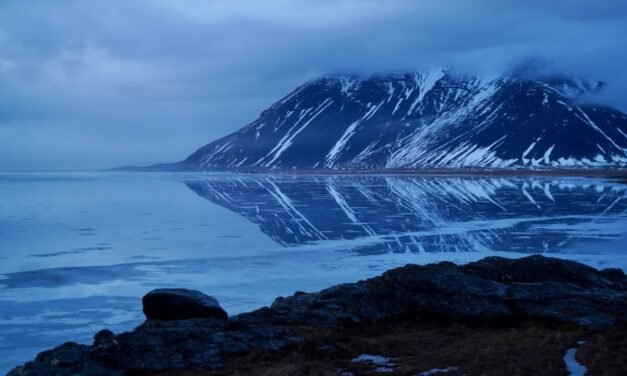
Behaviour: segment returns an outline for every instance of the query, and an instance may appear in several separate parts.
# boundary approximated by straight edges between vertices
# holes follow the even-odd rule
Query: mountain
[[[607,106],[584,103],[581,97],[603,89],[603,84],[566,78],[532,79],[514,75],[485,78],[457,75],[445,70],[433,70],[426,73],[413,73],[364,77],[331,75],[307,82],[263,112],[258,119],[241,129],[199,149],[175,167],[192,169],[251,168],[257,169],[326,168],[364,169],[401,168],[524,168],[611,167],[627,166],[627,115]]]

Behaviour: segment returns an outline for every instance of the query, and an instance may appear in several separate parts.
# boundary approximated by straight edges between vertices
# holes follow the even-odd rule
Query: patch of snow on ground
[[[587,371],[586,367],[579,363],[577,361],[575,357],[578,348],[577,347],[568,349],[564,357],[564,361],[566,365],[567,370],[571,376],[584,376]],[[585,343],[585,341],[580,341],[576,344],[581,345]]]
[[[376,366],[378,366],[375,370],[375,372],[382,372],[386,373],[394,371],[393,367],[396,365],[390,361],[392,359],[378,355],[362,354],[352,360],[353,363],[362,362],[370,363]]]
[[[448,367],[444,368],[434,368],[430,370],[422,372],[417,375],[422,376],[429,376],[443,373],[447,373],[452,372],[458,370],[458,367]]]

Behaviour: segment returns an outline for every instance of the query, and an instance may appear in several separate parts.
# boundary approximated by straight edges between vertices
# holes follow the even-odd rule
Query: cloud
[[[622,36],[627,34],[627,3],[610,0],[591,2],[582,0],[524,1],[484,0],[469,1],[457,0],[334,0],[232,0],[131,0],[122,2],[63,0],[53,2],[6,0],[0,3],[0,169],[57,169],[100,168],[128,164],[147,164],[181,159],[195,149],[252,121],[263,109],[307,79],[326,72],[360,72],[365,73],[420,69],[430,66],[448,66],[467,73],[494,74],[531,59],[543,61],[549,70],[606,81],[609,87],[597,100],[627,111],[627,75],[624,67],[627,60],[627,49]]]

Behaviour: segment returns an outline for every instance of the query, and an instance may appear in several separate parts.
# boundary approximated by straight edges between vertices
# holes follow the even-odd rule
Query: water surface
[[[491,255],[518,257],[536,252],[577,260],[598,267],[627,267],[627,185],[612,179],[503,177],[285,176],[262,175],[93,173],[89,174],[0,174],[0,373],[34,356],[37,352],[68,340],[89,343],[93,334],[104,327],[117,331],[130,329],[143,321],[139,297],[156,287],[182,287],[198,289],[215,296],[231,315],[270,304],[276,296],[291,294],[296,290],[315,291],[333,284],[371,277],[395,266],[444,260],[467,262]]]

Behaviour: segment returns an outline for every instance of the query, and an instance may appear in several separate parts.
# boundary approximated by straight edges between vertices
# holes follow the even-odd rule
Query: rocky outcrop
[[[464,270],[483,278],[506,284],[519,283],[534,283],[549,282],[573,284],[585,289],[592,288],[607,288],[623,290],[627,288],[625,275],[622,270],[611,268],[599,271],[586,265],[572,261],[538,256],[533,256],[520,259],[508,259],[500,257],[488,257],[465,266]]]
[[[298,294],[284,299],[278,298],[271,307],[240,316],[240,320],[265,321],[277,324],[298,323],[305,325],[343,325],[393,319],[400,317],[421,317],[452,321],[472,320],[477,321],[517,321],[523,319],[541,319],[572,323],[589,327],[602,327],[612,325],[617,321],[627,321],[627,301],[626,276],[619,271],[600,271],[579,263],[540,256],[531,256],[516,260],[493,257],[463,266],[445,262],[423,266],[411,265],[391,270],[378,277],[356,283],[339,285],[313,294]]]
[[[228,317],[227,313],[221,307],[216,299],[212,297],[195,290],[179,289],[158,289],[150,292],[142,298],[143,311],[147,319],[172,320],[179,320],[199,318],[213,318],[226,320]]]
[[[279,298],[270,306],[226,320],[215,318],[177,320],[149,320],[131,332],[115,335],[108,331],[98,332],[92,347],[69,343],[41,354],[33,361],[12,371],[9,375],[120,375],[130,372],[149,373],[181,369],[216,369],[224,366],[225,362],[255,350],[273,352],[285,351],[306,341],[301,328],[320,328],[333,331],[348,328],[370,327],[392,323],[425,322],[452,323],[466,322],[507,325],[530,321],[574,324],[587,330],[610,327],[627,323],[627,279],[621,270],[600,271],[578,263],[539,256],[532,256],[516,260],[493,257],[463,266],[445,262],[423,266],[409,265],[386,272],[381,276],[355,283],[338,285],[317,293],[298,293],[286,298]]]

